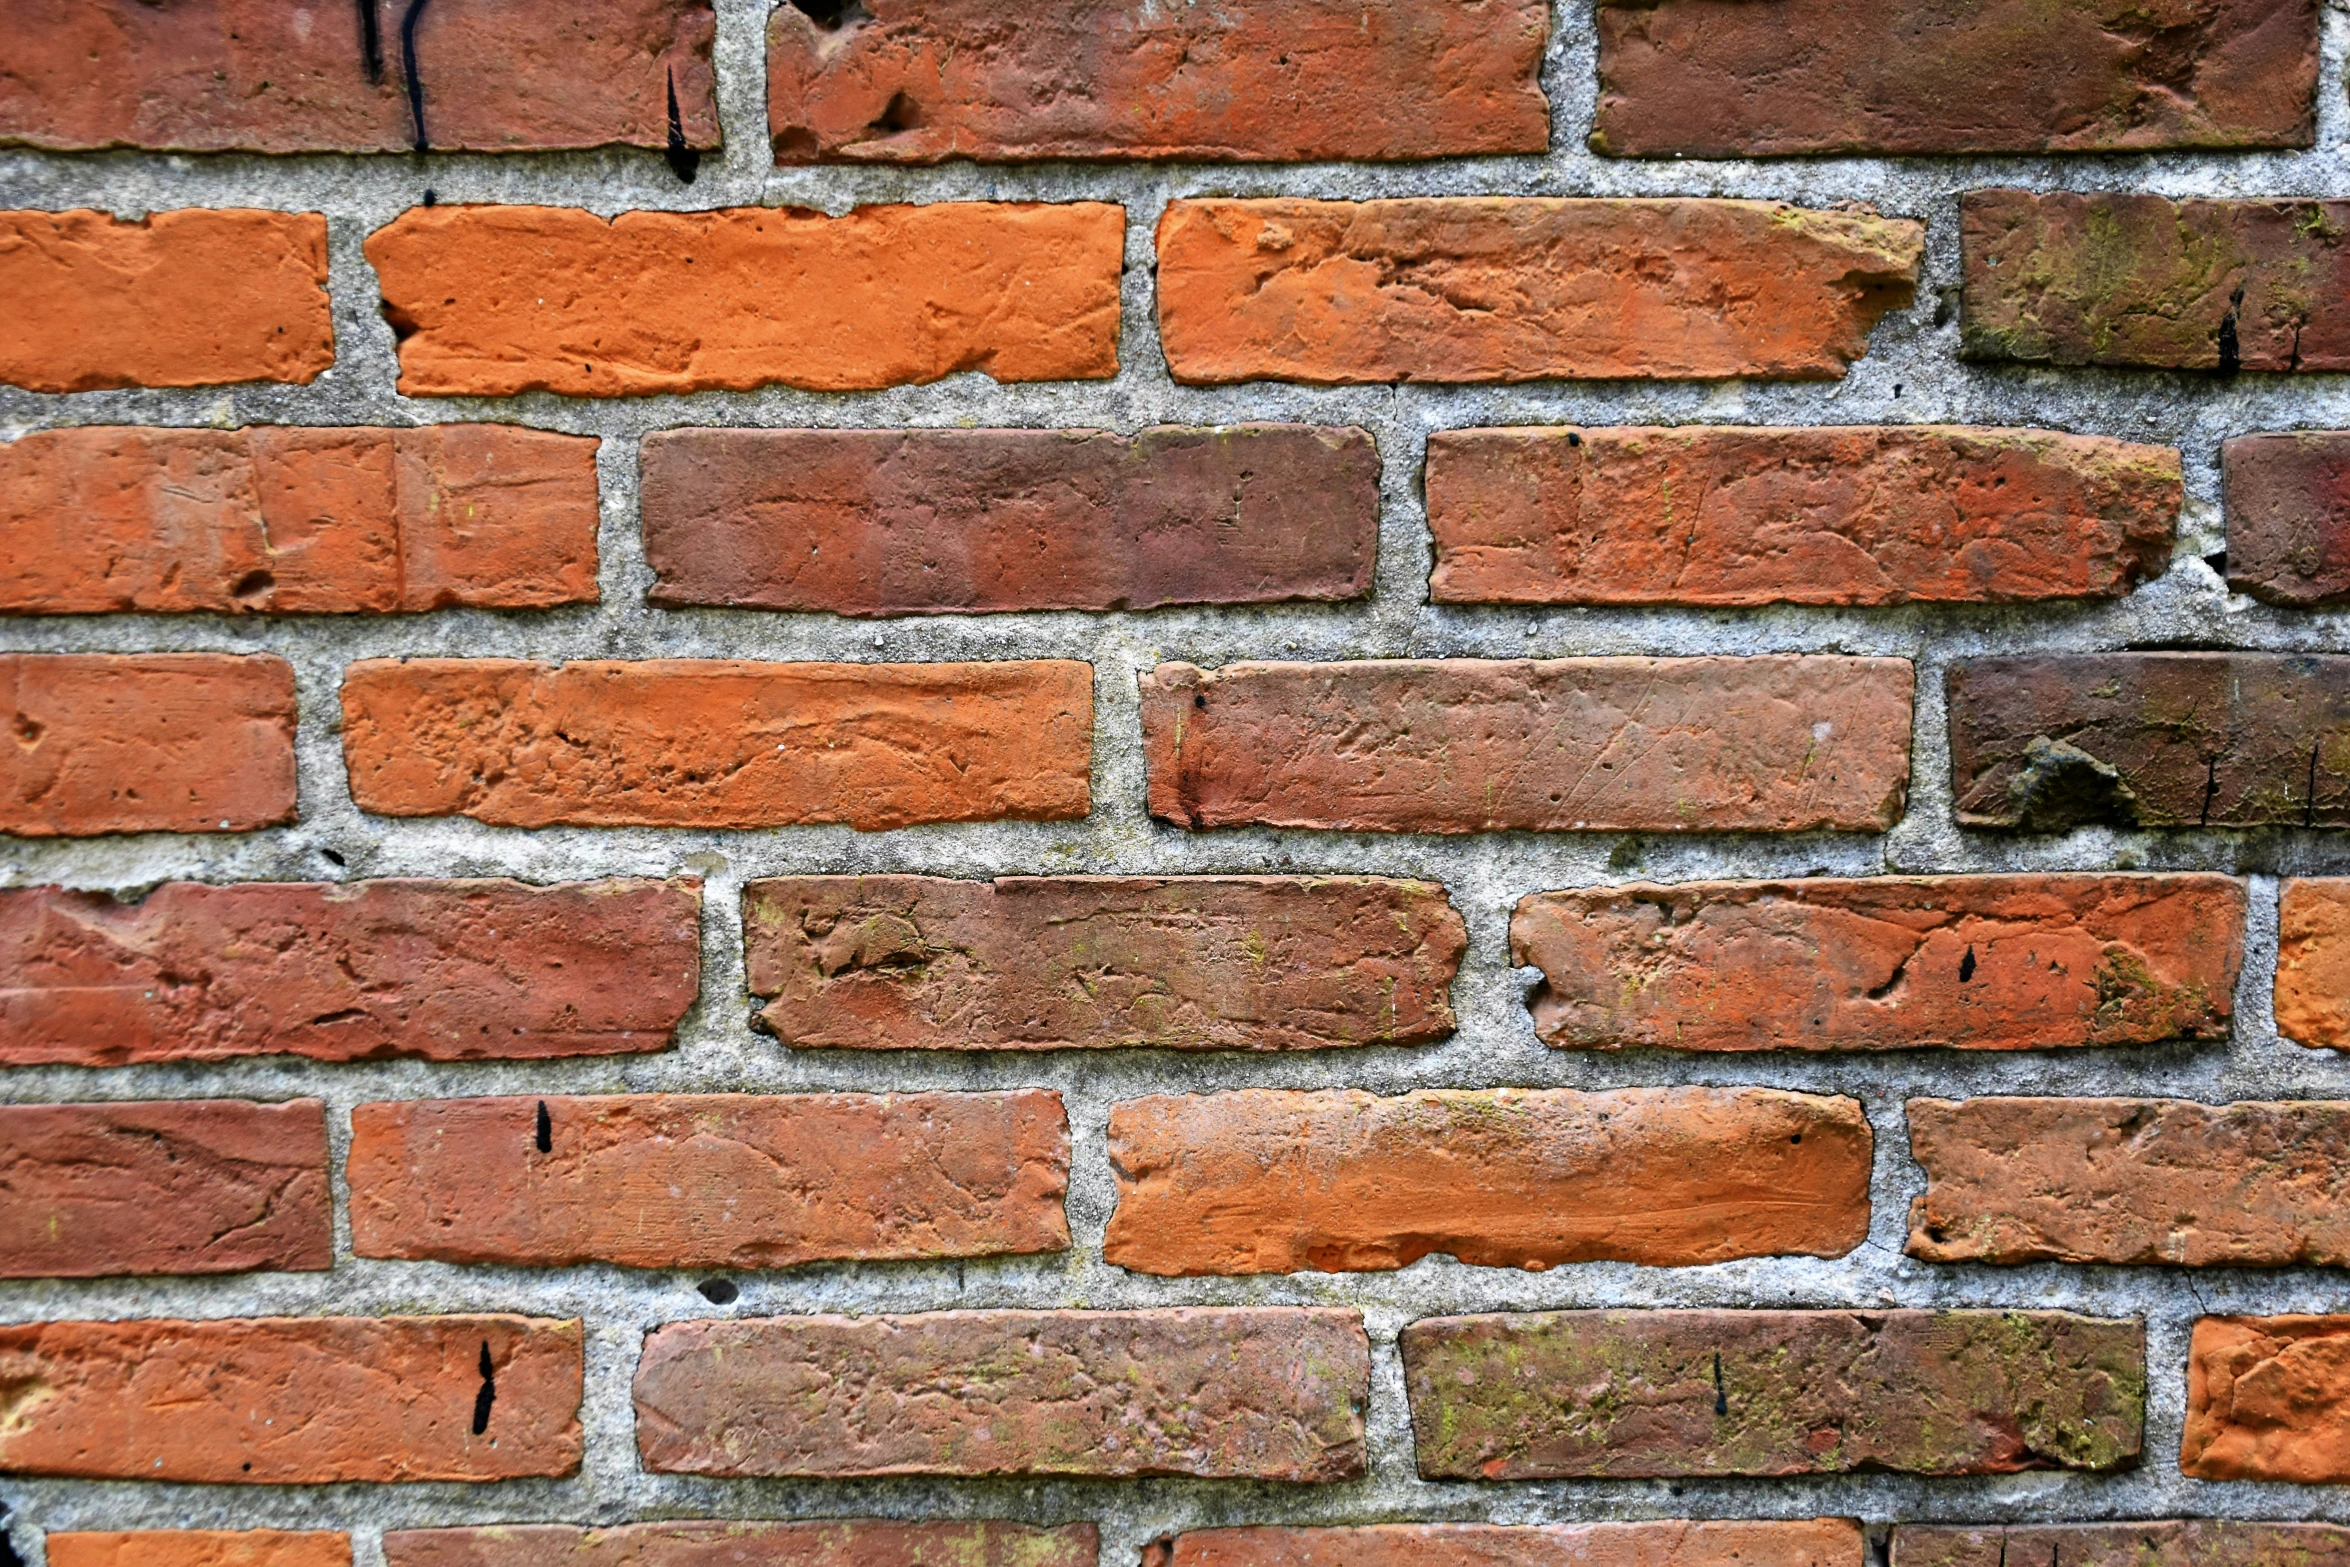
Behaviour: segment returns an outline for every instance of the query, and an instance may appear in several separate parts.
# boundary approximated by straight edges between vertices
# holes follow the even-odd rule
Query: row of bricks
[[[1109,378],[1117,374],[1126,211],[1115,203],[951,203],[862,207],[840,217],[775,208],[619,214],[525,205],[414,208],[366,239],[408,395],[503,396],[537,389],[591,398],[786,385],[833,392],[925,383],[970,369],[1007,381]],[[1912,301],[1926,236],[1921,222],[1744,200],[1456,197],[1362,201],[1178,199],[1157,228],[1158,337],[1175,380],[1204,386],[1270,379],[1325,384],[1613,379],[1837,379],[1864,351],[1876,321]],[[1962,355],[1974,360],[2208,370],[2339,371],[2350,367],[2350,203],[1979,190],[1961,199]],[[42,391],[313,380],[335,363],[323,215],[184,208],[128,223],[90,210],[0,212],[0,292],[19,306],[0,321],[0,381]]]
[[[1561,1310],[1424,1318],[1403,1327],[1398,1342],[1422,1479],[1471,1480],[1819,1475],[1868,1471],[1947,1476],[2057,1469],[2104,1473],[2136,1467],[2143,1448],[2148,1369],[2144,1323],[2050,1310]],[[1362,1314],[1348,1308],[1181,1308],[981,1311],[677,1320],[646,1331],[633,1380],[637,1456],[646,1472],[741,1477],[1165,1475],[1328,1483],[1364,1475],[1372,1351]],[[483,1315],[29,1322],[0,1328],[0,1373],[27,1390],[0,1431],[0,1475],[250,1484],[490,1480],[576,1473],[583,1455],[584,1332],[581,1321]],[[2350,1316],[2203,1317],[2192,1324],[2181,1469],[2196,1479],[2350,1483]]]
[[[1842,1257],[1868,1237],[1874,1133],[1856,1100],[1759,1088],[1642,1088],[1613,1090],[1424,1090],[1388,1099],[1349,1089],[1153,1096],[1112,1106],[1105,1141],[1117,1195],[1101,1255],[1128,1271],[1165,1277],[1394,1270],[1439,1253],[1466,1264],[1530,1270],[1601,1261],[1673,1268],[1776,1255]],[[1066,1251],[1070,1128],[1058,1093],[1031,1089],[990,1093],[567,1096],[369,1103],[353,1109],[346,1172],[355,1257],[553,1268],[594,1262],[655,1269],[773,1269],[808,1264],[1026,1255]],[[2350,1152],[2350,1103],[2319,1101],[2211,1105],[2160,1099],[1981,1098],[1907,1101],[1910,1149],[1928,1184],[1911,1206],[1908,1254],[1931,1262],[2313,1266],[2350,1264],[2350,1233],[2331,1176]],[[326,1270],[334,1263],[326,1108],[318,1101],[172,1100],[0,1107],[0,1277],[42,1278]]]
[[[2244,884],[2219,874],[2019,874],[1618,885],[1528,895],[1510,921],[1510,962],[1541,971],[1527,1002],[1536,1035],[1562,1050],[2053,1050],[2228,1037],[2248,906]],[[452,1062],[663,1051],[700,990],[698,883],[620,880],[540,887],[495,880],[388,880],[333,884],[162,884],[136,901],[55,887],[0,891],[0,1064],[109,1065],[288,1053],[328,1061],[408,1057]],[[1355,877],[1012,877],[989,881],[878,874],[753,880],[743,894],[744,959],[755,1026],[791,1048],[1033,1051],[1114,1048],[1269,1051],[1438,1043],[1454,1032],[1449,990],[1466,948],[1465,922],[1434,883]],[[2283,1036],[2313,1047],[2350,1046],[2350,880],[2287,880],[2281,894],[2273,1015]]]
[[[1550,107],[1537,78],[1550,28],[1550,0],[1234,0],[1211,8],[1030,0],[1015,29],[985,0],[793,0],[774,9],[767,31],[767,117],[780,163],[1057,159],[1384,160],[1549,151]],[[1762,13],[1735,0],[1599,0],[1595,152],[1644,158],[1838,153],[2082,152],[2310,146],[2320,58],[2315,0],[2194,0],[2168,11],[2158,39],[2131,30],[2139,15],[2117,0],[1949,8],[1918,0],[1850,8],[1831,0],[1781,0]],[[0,142],[52,148],[378,152],[420,146],[500,152],[621,144],[670,149],[681,176],[692,177],[691,152],[719,146],[711,0],[587,0],[553,23],[498,7],[431,13],[416,32],[414,107],[405,63],[382,59],[360,19],[390,38],[403,12],[389,0],[290,14],[264,0],[212,0],[160,9],[137,0],[92,0],[70,7],[18,4],[1,17]]]
[[[1372,436],[1358,428],[1252,424],[1217,428],[1156,427],[1129,438],[1092,430],[668,430],[641,443],[641,516],[652,603],[888,616],[1361,599],[1372,590],[1382,465]],[[2045,431],[1931,426],[1462,429],[1432,435],[1422,475],[1435,550],[1429,600],[1456,604],[1871,605],[2117,597],[2169,569],[2184,488],[2176,449]],[[0,449],[0,614],[416,612],[451,605],[521,609],[597,602],[598,440],[487,423],[409,429],[81,427],[29,434]],[[2272,603],[2305,607],[2350,602],[2350,431],[2236,437],[2223,446],[2229,585]]]
[[[1250,826],[1381,832],[1885,832],[1903,816],[1911,772],[1914,666],[1905,658],[1786,655],[1163,664],[1138,677],[1149,814],[1190,830]],[[498,826],[770,827],[833,823],[871,832],[925,823],[1082,820],[1093,811],[1094,667],[1072,660],[890,664],[414,658],[361,660],[341,673],[341,738],[351,800],[385,817],[463,817]],[[1951,792],[1959,825],[2047,833],[2093,824],[2127,828],[2339,827],[2350,823],[2350,657],[2323,654],[2119,652],[1957,660],[1946,673]],[[294,666],[276,654],[0,654],[0,689],[16,744],[0,748],[0,833],[36,837],[252,831],[297,819]]]

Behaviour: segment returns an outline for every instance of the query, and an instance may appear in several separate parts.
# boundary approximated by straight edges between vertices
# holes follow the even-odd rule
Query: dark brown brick
[[[2228,585],[2265,602],[2299,608],[2325,607],[2350,602],[2350,431],[2306,431],[2238,437],[2223,445]]]
[[[2120,1522],[1951,1526],[1902,1524],[1893,1531],[1891,1567],[1997,1567],[2055,1562],[2065,1567],[2350,1567],[2350,1527],[2324,1523],[2283,1523],[2201,1519]]]
[[[1514,1526],[1407,1523],[1342,1527],[1253,1526],[1185,1531],[1170,1542],[1164,1556],[1148,1558],[1145,1567],[1864,1567],[1866,1542],[1857,1523],[1844,1518],[1800,1521],[1701,1521],[1663,1520]]]
[[[1092,1524],[1078,1523],[1049,1528],[995,1521],[897,1521],[872,1518],[789,1522],[680,1521],[589,1527],[562,1525],[505,1525],[388,1532],[382,1542],[389,1567],[754,1567],[1098,1567],[1098,1532]]]

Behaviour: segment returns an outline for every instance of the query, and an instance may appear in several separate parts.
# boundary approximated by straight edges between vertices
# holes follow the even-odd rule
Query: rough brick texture
[[[1177,1536],[1148,1567],[1864,1567],[1864,1539],[1858,1527],[1847,1519],[1785,1522],[1688,1522],[1675,1520],[1510,1527],[1472,1524],[1400,1524],[1353,1527],[1239,1527],[1189,1531]]]
[[[1782,1253],[1841,1256],[1867,1237],[1872,1136],[1858,1101],[1761,1089],[1565,1090],[1425,1090],[1390,1099],[1352,1090],[1310,1092],[1258,1089],[1204,1096],[1156,1096],[1113,1106],[1107,1142],[1119,1200],[1104,1239],[1104,1260],[1145,1274],[1180,1275],[1392,1270],[1439,1252],[1465,1263],[1540,1271],[1563,1263],[1608,1260],[1671,1267]]]
[[[2331,607],[2350,601],[2350,431],[2307,431],[2243,436],[2228,440],[2223,447],[2228,582],[2231,588],[2270,603],[2299,608]]]
[[[2321,1523],[2272,1523],[2199,1518],[2126,1522],[1957,1526],[1901,1525],[1892,1532],[1892,1567],[1999,1567],[2006,1562],[2026,1564],[2054,1561],[2070,1567],[2350,1567],[2350,1527]]]
[[[2220,875],[1970,876],[1635,884],[1530,895],[1519,902],[1511,923],[1511,962],[1542,969],[1542,984],[1528,997],[1538,1035],[1555,1047],[1587,1049],[1781,1050],[2032,1049],[2227,1037],[2242,949],[2247,897],[2243,883]]]
[[[1367,878],[1003,878],[990,882],[904,876],[783,878],[745,886],[744,923],[750,992],[767,1000],[755,1021],[788,1045],[864,1049],[1038,1049],[1132,1047],[1202,1050],[1295,1050],[1357,1045],[1434,1043],[1453,1032],[1449,988],[1467,943],[1464,922],[1435,884]]]
[[[2318,9],[2313,0],[2190,0],[2151,13],[2131,0],[2001,0],[1967,7],[1922,0],[1859,4],[1846,0],[1601,0],[1598,10],[1601,87],[1592,147],[1601,153],[1649,157],[1732,157],[1840,153],[2092,152],[2187,147],[2292,147],[2312,144],[2318,66]]]
[[[49,1567],[351,1567],[352,1554],[349,1536],[338,1532],[255,1530],[241,1531],[50,1532],[45,1542]]]
[[[1091,666],[1069,661],[908,664],[759,663],[721,660],[575,661],[559,667],[516,659],[365,660],[348,668],[343,687],[344,747],[354,801],[364,810],[387,816],[465,816],[500,825],[761,827],[830,821],[872,831],[924,822],[1084,817],[1090,808]]]
[[[1170,605],[1356,599],[1370,590],[1379,512],[1380,456],[1364,430],[1245,424],[1221,429],[1158,428],[1127,437],[1091,430],[692,430],[657,433],[643,442],[643,522],[654,604],[739,606],[873,616],[970,611],[1150,609]]]
[[[407,152],[416,138],[396,42],[379,82],[366,74],[361,11],[374,12],[378,39],[396,39],[408,6],[391,0],[296,8],[261,0],[187,0],[159,7],[142,0],[13,0],[0,14],[0,55],[11,67],[0,83],[0,143],[66,149],[122,146],[183,150]],[[514,3],[433,7],[417,19],[418,77],[429,93],[425,132],[435,150],[509,151],[666,143],[672,100],[687,144],[704,149],[719,144],[711,65],[714,15],[710,0],[580,0],[551,15]]]
[[[1907,784],[1912,668],[1902,659],[1762,657],[1363,661],[1327,664],[1238,663],[1213,671],[1165,663],[1141,680],[1150,813],[1194,829],[1246,824],[1429,833],[1517,830],[1885,830],[1899,815]]]
[[[1068,1177],[1068,1123],[1056,1092],[1024,1090],[984,1094],[652,1095],[404,1101],[356,1106],[348,1164],[354,1252],[360,1256],[555,1267],[597,1261],[647,1268],[780,1268],[817,1260],[959,1257],[1064,1250],[1070,1239],[1061,1205]]]
[[[1745,201],[1458,197],[1339,202],[1296,198],[1174,201],[1158,225],[1160,335],[1176,380],[1201,385],[1268,379],[1324,384],[1746,377],[1835,380],[1863,353],[1876,320],[1912,298],[1924,233],[1916,222]]]
[[[2149,195],[2048,193],[1990,190],[1966,193],[1961,207],[1963,275],[1962,353],[1972,359],[2054,364],[2266,372],[2350,370],[2350,201],[2172,199]]]
[[[2117,597],[2167,568],[2183,485],[2175,449],[2045,432],[1937,426],[1798,429],[1699,428],[1464,429],[1431,435],[1425,481],[1429,523],[1438,549],[1429,598],[1452,603],[1754,605],[1779,602],[1850,605]]]
[[[501,1316],[52,1322],[0,1327],[0,1385],[26,1390],[0,1437],[0,1473],[203,1483],[316,1484],[344,1481],[481,1481],[571,1474],[581,1456],[582,1331],[580,1323]]]
[[[1911,1204],[1909,1253],[1936,1262],[2170,1264],[2237,1267],[2340,1266],[2350,1262],[2350,1219],[2339,1210],[2335,1174],[2350,1158],[2350,1104],[2316,1101],[2207,1105],[2179,1100],[2036,1098],[1907,1101],[1911,1152],[1929,1176],[1928,1190]]]
[[[1544,0],[1254,0],[1209,7],[1164,7],[1085,0],[1030,0],[1011,29],[990,0],[874,0],[827,24],[802,6],[777,6],[768,25],[768,114],[777,161],[924,163],[959,157],[985,160],[1155,158],[1232,161],[1425,158],[1486,153],[1541,153],[1549,147],[1549,107],[1536,78],[1550,21]]]
[[[2277,972],[2274,989],[2274,1017],[2282,1036],[2313,1047],[2350,1048],[2350,879],[2288,879],[2281,888]]]
[[[232,1273],[258,1269],[323,1270],[332,1266],[333,1242],[325,1106],[314,1098],[274,1104],[195,1099],[146,1102],[0,1106],[0,1278]]]
[[[1953,663],[1946,681],[1952,780],[1960,824],[2046,833],[2088,824],[2128,827],[2350,826],[2350,658],[2287,653],[2121,653],[1984,658]]]
[[[1097,1532],[1091,1524],[1038,1527],[1006,1522],[903,1522],[872,1518],[794,1522],[661,1522],[590,1528],[556,1525],[494,1526],[389,1532],[382,1540],[387,1567],[736,1567],[970,1567],[1097,1567]]]
[[[2179,1465],[2186,1475],[2203,1480],[2254,1480],[2325,1484],[2350,1482],[2350,1317],[2292,1315],[2269,1317],[2202,1317],[2195,1322],[2189,1350],[2188,1401]]]
[[[635,1382],[640,1459],[653,1472],[767,1476],[1006,1475],[1132,1476],[1162,1474],[1297,1481],[1344,1480],[1362,1475],[1370,1351],[1360,1315],[1347,1309],[1174,1308],[1131,1311],[957,1311],[908,1316],[779,1318],[670,1324],[648,1336]]]
[[[457,424],[409,430],[254,427],[232,431],[96,427],[31,433],[0,449],[0,612],[51,614],[123,612],[320,613],[423,611],[455,605],[525,609],[597,600],[597,440],[495,425]]]
[[[296,815],[294,675],[289,662],[275,655],[161,654],[0,654],[0,690],[5,690],[11,744],[0,745],[0,833],[39,838],[150,832],[238,832],[290,822]]]
[[[1405,1328],[1401,1340],[1422,1477],[1472,1479],[1816,1474],[1871,1470],[1933,1475],[1996,1474],[2043,1467],[2109,1471],[2133,1465],[2142,1439],[2145,1380],[2143,1325],[2054,1312],[2051,1311],[1585,1311],[1424,1319]]]
[[[444,1061],[642,1052],[663,1049],[698,992],[698,883],[624,880],[536,887],[505,880],[392,880],[341,884],[164,884],[136,902],[52,887],[0,892],[0,1063],[101,1065],[283,1053],[334,1062],[404,1055]]]
[[[310,383],[335,360],[327,291],[326,221],[321,215],[240,209],[159,211],[132,223],[95,211],[0,211],[0,293],[11,305],[0,317],[0,383],[57,393],[137,386],[180,387],[264,381]]]
[[[1116,374],[1124,214],[1116,204],[949,203],[861,208],[837,219],[798,209],[749,208],[704,212],[627,212],[609,220],[575,208],[474,206],[411,209],[365,241],[401,353],[400,391],[412,395],[502,396],[535,389],[592,398],[783,385],[836,392],[934,381],[957,371],[980,370],[1003,382],[1106,377]]]

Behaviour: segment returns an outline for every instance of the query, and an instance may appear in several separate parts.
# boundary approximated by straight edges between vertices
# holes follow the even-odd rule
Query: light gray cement
[[[0,205],[37,208],[267,205],[329,214],[339,363],[312,386],[40,396],[0,389],[0,437],[69,424],[409,423],[492,418],[603,436],[602,604],[548,613],[269,620],[134,616],[0,621],[0,649],[276,651],[299,670],[301,823],[248,836],[0,842],[0,883],[131,889],[159,881],[511,874],[529,880],[692,873],[706,878],[703,997],[670,1055],[479,1065],[238,1063],[6,1072],[0,1090],[11,1101],[319,1094],[329,1102],[339,1172],[351,1105],[380,1098],[560,1092],[1057,1087],[1076,1136],[1067,1255],[988,1263],[819,1267],[742,1278],[738,1303],[711,1307],[688,1274],[587,1267],[563,1272],[351,1261],[345,1220],[331,1274],[0,1285],[0,1320],[503,1310],[588,1319],[587,1461],[576,1479],[498,1484],[254,1488],[0,1480],[18,1554],[40,1567],[43,1528],[350,1527],[369,1567],[384,1529],[480,1522],[883,1515],[1099,1522],[1105,1563],[1128,1567],[1149,1538],[1187,1527],[1240,1523],[1854,1515],[1870,1520],[2049,1520],[2204,1515],[2350,1519],[2350,1494],[2319,1487],[2188,1482],[2177,1471],[2188,1330],[2202,1311],[2320,1311],[2350,1306],[2341,1272],[1925,1265],[1902,1257],[1906,1205],[1924,1184],[1906,1152],[1907,1096],[2061,1092],[2227,1098],[2350,1097],[2350,1063],[2280,1041],[2271,1023],[2277,875],[2350,870],[2350,833],[2084,832],[2032,839],[1960,832],[1952,825],[1940,681],[1953,658],[2164,643],[2350,652],[2350,615],[2278,611],[2232,595],[2199,558],[2222,547],[2217,448],[2231,433],[2350,426],[2350,378],[2117,374],[1964,366],[1956,359],[1957,195],[1987,185],[2221,195],[2350,195],[2343,73],[2350,3],[2328,0],[2318,147],[2298,154],[1658,163],[1598,160],[1583,148],[1595,97],[1590,0],[1561,0],[1545,79],[1555,110],[1551,155],[1401,165],[773,169],[764,134],[761,30],[769,0],[720,0],[718,63],[726,148],[688,189],[653,154],[298,158],[0,154]],[[872,395],[771,392],[616,400],[404,400],[361,240],[433,188],[441,199],[660,208],[1001,198],[1121,201],[1129,214],[1121,374],[1112,382],[1003,386],[977,375]],[[1924,284],[1842,383],[1185,389],[1168,380],[1152,320],[1152,225],[1174,196],[1283,193],[1338,197],[1462,193],[1728,195],[1867,204],[1929,224]],[[1664,1084],[1764,1084],[1858,1096],[1878,1136],[1872,1236],[1852,1255],[1671,1270],[1588,1264],[1531,1275],[1428,1260],[1397,1273],[1184,1281],[1135,1277],[1100,1261],[1113,1189],[1101,1138],[1112,1102],[1170,1088]],[[675,425],[1135,427],[1251,419],[1362,424],[1386,461],[1376,596],[1353,606],[845,621],[817,615],[652,611],[636,522],[638,437]],[[1834,651],[1914,659],[1919,688],[1909,813],[1889,835],[1397,837],[1262,831],[1183,834],[1145,816],[1135,676],[1158,660]],[[2087,606],[1694,612],[1432,608],[1418,470],[1429,431],[1490,423],[1870,423],[1902,420],[2033,426],[2175,444],[2184,451],[2189,499],[2173,569],[2123,602]],[[1701,1056],[1554,1053],[1535,1041],[1506,949],[1507,911],[1526,892],[1622,879],[2198,867],[2250,873],[2253,915],[2232,1043],[2039,1055]],[[1471,929],[1454,1038],[1440,1047],[1284,1056],[792,1054],[748,1030],[736,907],[745,879],[789,872],[1239,872],[1287,869],[1416,875],[1444,882]],[[349,803],[336,735],[339,672],[353,658],[400,654],[890,660],[1082,657],[1098,672],[1093,815],[1081,824],[940,826],[891,833],[519,830],[365,817]],[[2146,1319],[2152,1387],[2143,1467],[2122,1477],[1426,1484],[1416,1479],[1395,1334],[1422,1315],[1600,1305],[2033,1306]],[[1369,1478],[1322,1488],[1219,1482],[714,1482],[638,1470],[627,1385],[646,1328],[696,1316],[1181,1303],[1359,1305],[1375,1345]]]

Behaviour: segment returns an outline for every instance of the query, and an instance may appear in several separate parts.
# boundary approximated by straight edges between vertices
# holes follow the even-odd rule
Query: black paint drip
[[[536,1110],[535,1133],[535,1146],[540,1153],[550,1153],[552,1148],[552,1136],[551,1117],[545,1101],[538,1101]]]
[[[471,1431],[477,1436],[485,1434],[495,1399],[494,1365],[489,1345],[484,1341],[481,1346],[478,1367],[482,1382],[475,1401]]]
[[[701,154],[687,144],[682,128],[682,122],[674,78],[674,69],[667,74],[667,140],[665,158],[670,168],[684,184],[691,185],[696,181]]]
[[[378,0],[358,0],[363,59],[369,82],[380,84],[385,73],[377,11]]]
[[[411,0],[401,24],[402,58],[414,134],[414,150],[419,153],[427,151],[429,146],[425,124],[424,91],[419,73],[415,39],[417,26],[430,0]]]

